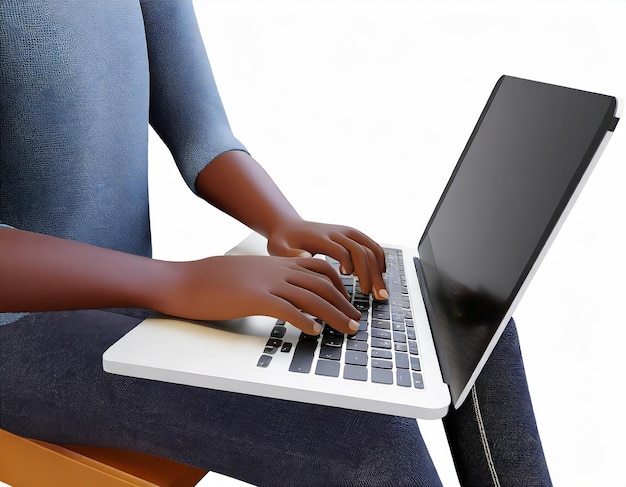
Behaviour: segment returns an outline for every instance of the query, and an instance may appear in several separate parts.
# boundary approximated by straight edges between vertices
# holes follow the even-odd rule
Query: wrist
[[[269,239],[274,234],[279,233],[283,230],[296,227],[300,224],[306,221],[296,213],[295,215],[288,214],[277,217],[267,224],[266,228],[262,231],[256,230],[256,231],[264,236]]]
[[[275,227],[282,227],[287,224],[301,221],[300,216],[265,171],[249,154],[239,151],[229,151],[215,158],[199,175],[196,181],[196,188],[199,195],[214,206],[228,214],[262,235],[266,237],[275,231]]]
[[[174,301],[173,297],[178,294],[178,290],[182,287],[183,276],[182,269],[182,262],[167,261],[152,259],[145,273],[141,278],[141,284],[135,287],[133,291],[133,300],[137,303],[137,307],[149,309],[166,314],[175,314],[172,304]]]

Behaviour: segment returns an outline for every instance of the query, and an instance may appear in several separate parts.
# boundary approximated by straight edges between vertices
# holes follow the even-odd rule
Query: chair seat
[[[0,480],[14,487],[85,487],[193,487],[206,475],[206,471],[172,461],[140,453],[104,448],[69,445],[58,445],[21,437],[0,429]]]

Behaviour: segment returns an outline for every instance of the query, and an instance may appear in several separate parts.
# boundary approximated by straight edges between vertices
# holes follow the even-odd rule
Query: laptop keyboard
[[[361,293],[358,279],[354,276],[342,276],[342,280],[355,307],[361,311],[360,328],[354,335],[345,335],[319,320],[323,327],[322,334],[314,336],[301,333],[295,348],[289,368],[290,372],[307,374],[312,372],[317,375],[357,381],[369,381],[375,383],[422,389],[424,386],[420,358],[408,292],[401,249],[385,249],[387,268],[384,278],[390,297],[388,301],[379,301]],[[257,366],[267,367],[271,361],[272,355],[278,351],[290,352],[294,344],[282,340],[286,330],[285,323],[277,320]],[[339,262],[328,259],[338,269]]]

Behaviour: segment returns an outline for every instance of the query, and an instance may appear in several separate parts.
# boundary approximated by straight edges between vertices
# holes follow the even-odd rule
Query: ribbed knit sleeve
[[[170,150],[187,184],[195,192],[195,183],[198,175],[210,161],[224,152],[232,150],[245,150],[244,146],[234,137],[221,101],[195,16],[191,0],[142,0],[141,4],[146,32],[150,74],[150,123]]]

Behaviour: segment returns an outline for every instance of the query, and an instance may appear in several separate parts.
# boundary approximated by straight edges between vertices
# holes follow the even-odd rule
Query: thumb
[[[284,240],[273,240],[269,241],[267,246],[269,254],[274,256],[289,257],[312,257],[312,254],[306,250],[292,247]]]

